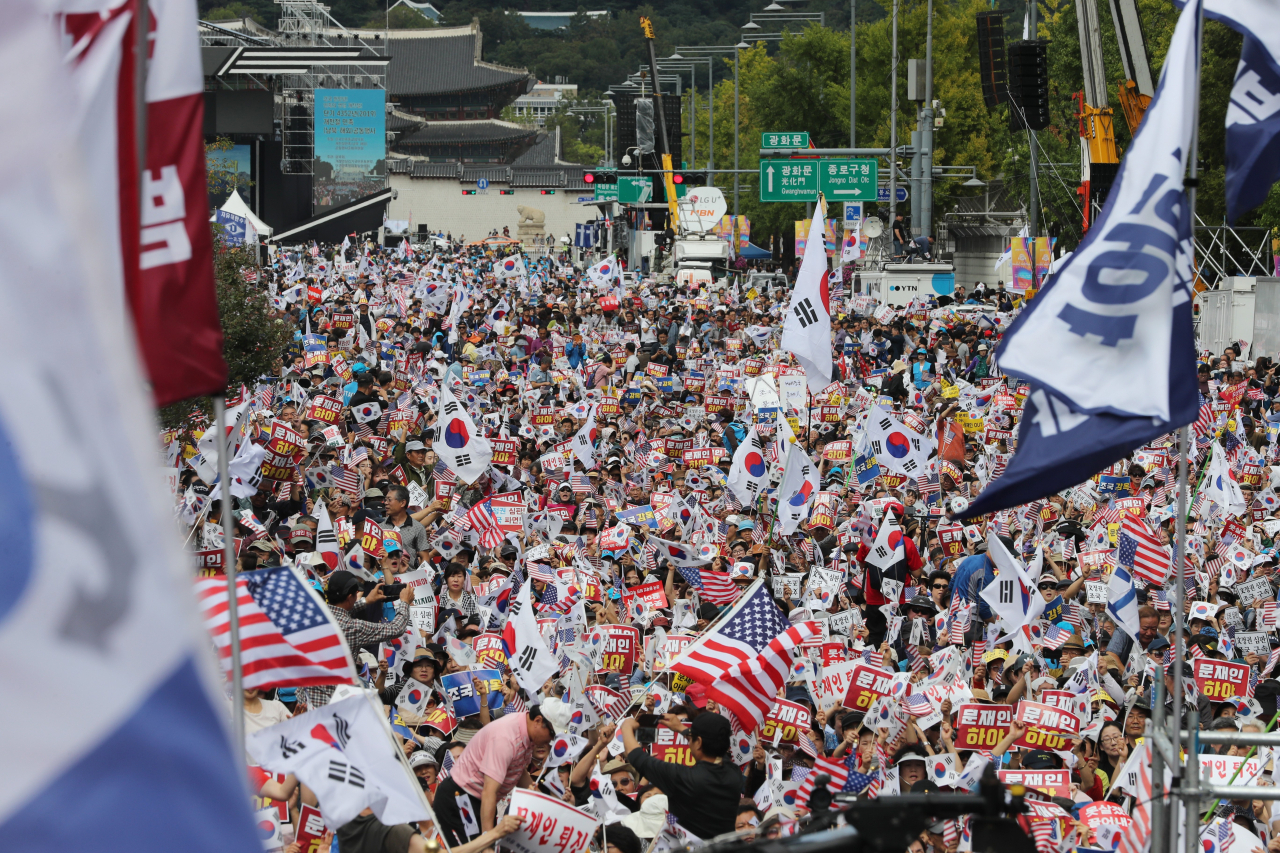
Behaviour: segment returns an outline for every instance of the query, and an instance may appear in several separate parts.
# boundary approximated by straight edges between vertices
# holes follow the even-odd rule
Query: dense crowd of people
[[[362,686],[375,694],[435,816],[413,827],[383,827],[366,814],[335,832],[342,853],[411,850],[438,836],[456,852],[488,849],[529,822],[506,808],[515,791],[536,790],[595,817],[595,849],[619,853],[676,847],[734,833],[744,840],[789,835],[835,794],[869,799],[916,791],[976,791],[985,779],[1026,786],[1034,808],[1018,820],[1040,851],[1113,847],[1142,791],[1136,767],[1151,760],[1145,727],[1159,701],[1205,730],[1262,730],[1277,714],[1276,506],[1271,470],[1280,424],[1276,366],[1232,348],[1200,364],[1202,412],[1189,437],[1187,585],[1177,596],[1172,550],[1177,511],[1178,446],[1172,434],[1061,494],[965,523],[953,520],[1010,462],[1027,387],[1001,373],[993,353],[1024,295],[987,287],[894,309],[832,275],[833,383],[815,395],[779,341],[789,292],[756,293],[734,279],[695,291],[647,278],[624,288],[611,258],[581,271],[562,259],[502,256],[484,243],[438,251],[341,246],[275,252],[263,276],[279,317],[298,332],[275,377],[230,399],[237,434],[271,452],[234,506],[239,571],[289,564],[318,590],[350,648]],[[719,639],[760,652],[783,636],[803,638],[782,651],[785,670],[761,719],[751,719],[729,681],[689,662]],[[180,513],[198,550],[218,551],[224,507],[198,457],[180,473]],[[329,704],[343,685],[246,690],[245,725],[250,734]],[[1204,826],[1250,834],[1280,852],[1269,802],[1244,800],[1215,805]],[[317,796],[292,778],[258,774],[259,796],[291,821]],[[973,849],[968,819],[931,819],[911,850],[951,853]],[[1214,766],[1223,783],[1268,784],[1272,764],[1268,753]],[[1122,625],[1106,607],[1117,568],[1132,574],[1139,624]],[[1182,599],[1192,661],[1173,697],[1173,610]],[[802,456],[815,469],[818,488],[785,493],[786,467]],[[919,441],[919,464],[875,430],[879,419]],[[200,428],[168,435],[176,465],[199,449]],[[537,619],[534,642],[515,624],[531,607]],[[464,428],[447,412],[453,400],[469,415]],[[478,467],[469,456],[484,443],[492,456]]]

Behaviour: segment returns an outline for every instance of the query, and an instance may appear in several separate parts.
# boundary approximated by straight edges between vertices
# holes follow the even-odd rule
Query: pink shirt
[[[523,773],[527,770],[533,754],[533,745],[527,733],[528,714],[513,712],[483,727],[469,742],[449,774],[459,786],[475,797],[482,797],[485,775],[499,781],[498,797],[502,798],[513,790]]]

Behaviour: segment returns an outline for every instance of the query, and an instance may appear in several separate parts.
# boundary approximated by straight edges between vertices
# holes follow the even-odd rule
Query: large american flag
[[[1172,559],[1168,548],[1161,543],[1144,520],[1126,513],[1121,525],[1118,542],[1118,561],[1121,566],[1131,567],[1135,575],[1151,584],[1159,586],[1163,584],[1172,566]]]
[[[301,687],[355,683],[355,669],[343,634],[316,592],[287,567],[273,567],[242,573],[237,578],[237,598],[244,688]],[[213,638],[224,672],[231,670],[230,626],[226,577],[221,575],[197,580],[196,589],[200,612]]]
[[[677,570],[688,583],[698,591],[700,598],[716,605],[732,604],[739,597],[741,590],[732,582],[728,573],[708,570],[702,570],[697,567],[677,567]]]
[[[775,703],[777,694],[791,669],[793,651],[807,638],[818,631],[816,623],[806,622],[792,627],[762,583],[757,581],[716,628],[689,647],[672,669],[708,687],[708,695],[732,712],[746,733],[754,732]]]

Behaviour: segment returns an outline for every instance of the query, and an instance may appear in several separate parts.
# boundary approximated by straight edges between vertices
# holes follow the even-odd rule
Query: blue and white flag
[[[1233,223],[1242,215],[1262,203],[1271,187],[1280,176],[1280,5],[1272,0],[1204,0],[1205,16],[1221,22],[1244,34],[1244,43],[1226,116],[1226,201],[1229,222]]]
[[[1127,633],[1137,642],[1140,628],[1139,610],[1132,575],[1129,569],[1122,566],[1116,566],[1108,580],[1108,593],[1107,612],[1116,625]]]
[[[209,638],[197,617],[190,568],[172,523],[172,504],[155,475],[155,416],[130,328],[109,279],[111,236],[102,181],[91,179],[73,125],[78,98],[44,4],[22,0],[8,4],[0,37],[0,76],[23,83],[0,88],[0,113],[6,117],[0,160],[0,297],[19,322],[0,338],[0,356],[8,365],[0,395],[0,525],[5,545],[0,560],[0,752],[0,851],[33,853],[89,846],[104,853],[181,849],[190,853],[261,850],[242,769],[227,735],[227,702],[218,692]],[[174,4],[155,4],[158,33],[165,33]],[[194,41],[195,3],[188,18]]]
[[[1194,342],[1189,289],[1192,271],[1191,217],[1183,181],[1195,118],[1198,4],[1192,3],[1181,13],[1155,96],[1121,166],[1104,210],[1080,247],[1010,329],[996,355],[1001,370],[1033,384],[1020,429],[1017,451],[1004,474],[979,495],[962,514],[969,517],[1024,503],[1081,482],[1145,442],[1195,420],[1197,413]]]

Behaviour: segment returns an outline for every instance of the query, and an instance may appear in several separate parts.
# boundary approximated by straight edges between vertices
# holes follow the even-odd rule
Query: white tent
[[[231,195],[221,209],[231,214],[245,218],[255,231],[259,238],[267,238],[273,233],[273,229],[260,220],[251,210],[239,194],[237,190],[233,190]],[[217,218],[213,217],[211,221]]]

